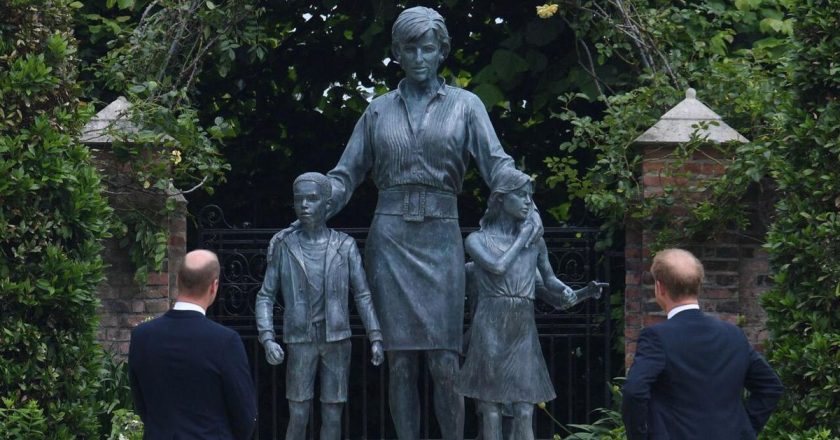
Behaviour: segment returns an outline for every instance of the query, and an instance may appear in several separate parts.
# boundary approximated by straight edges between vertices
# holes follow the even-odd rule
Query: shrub
[[[790,65],[792,73],[789,87],[796,91],[796,99],[785,111],[784,127],[774,146],[779,157],[772,172],[778,186],[779,200],[776,206],[775,220],[766,240],[776,270],[776,287],[763,298],[771,334],[768,357],[779,373],[787,391],[776,414],[771,420],[766,431],[782,439],[819,438],[827,431],[833,439],[840,437],[840,303],[840,222],[837,211],[840,205],[840,103],[836,98],[840,92],[840,78],[832,66],[840,54],[840,36],[835,32],[840,23],[832,1],[801,1],[793,10],[796,21]]]
[[[9,440],[40,440],[45,439],[46,421],[42,410],[40,409],[35,401],[29,400],[26,404],[21,405],[13,399],[3,398],[0,407],[0,430],[3,434],[3,438]]]
[[[89,151],[74,140],[89,113],[78,101],[79,88],[76,82],[76,45],[71,33],[72,7],[79,5],[65,0],[43,1],[20,0],[0,3],[0,103],[0,237],[0,396],[4,396],[0,432],[21,438],[95,438],[98,432],[96,391],[99,385],[101,350],[94,342],[97,302],[95,291],[103,275],[100,240],[108,235],[109,210],[100,192],[100,177],[90,163]]]
[[[111,354],[104,354],[103,363],[99,373],[100,386],[97,397],[99,409],[100,438],[106,438],[113,434],[114,426],[126,426],[126,414],[133,410],[133,402],[130,387],[127,362]]]
[[[108,440],[143,440],[143,424],[139,417],[130,410],[122,409],[116,411],[112,420],[112,429]]]

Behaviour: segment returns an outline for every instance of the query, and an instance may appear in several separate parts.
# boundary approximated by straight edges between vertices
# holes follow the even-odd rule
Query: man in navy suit
[[[185,439],[207,439],[242,440],[251,438],[256,422],[256,403],[254,387],[243,343],[237,333],[206,318],[206,310],[215,300],[219,282],[220,267],[216,254],[205,250],[196,250],[187,254],[178,273],[179,297],[172,310],[158,318],[140,325],[133,330],[129,353],[129,367],[130,381],[136,409],[145,425],[144,438],[154,440]]]
[[[635,358],[624,385],[624,397],[622,411],[628,439],[717,440],[755,439],[774,410],[783,390],[780,380],[762,356],[756,352],[738,327],[700,312],[697,298],[704,272],[701,262],[689,252],[681,249],[667,249],[656,254],[651,269],[655,283],[655,300],[668,315],[668,321],[643,329],[638,340]],[[749,390],[749,396],[744,400],[743,389]]]

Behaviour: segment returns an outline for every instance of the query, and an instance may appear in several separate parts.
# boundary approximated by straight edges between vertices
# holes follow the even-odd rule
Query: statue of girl
[[[502,408],[512,412],[512,438],[533,440],[532,421],[534,404],[553,400],[556,396],[541,350],[534,315],[534,301],[537,296],[556,307],[566,308],[589,297],[600,297],[600,288],[607,284],[594,282],[576,292],[556,277],[549,262],[545,241],[541,238],[533,245],[528,245],[529,236],[537,226],[533,221],[532,185],[529,176],[511,167],[495,175],[487,210],[480,222],[480,229],[467,237],[464,248],[474,262],[469,277],[477,296],[465,362],[457,379],[456,392],[475,399],[482,419],[481,431],[484,439],[502,440]]]

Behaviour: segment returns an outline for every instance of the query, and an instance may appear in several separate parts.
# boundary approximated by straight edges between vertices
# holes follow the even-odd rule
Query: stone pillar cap
[[[696,91],[690,87],[686,92],[686,98],[663,115],[658,122],[633,141],[638,144],[663,144],[670,145],[689,142],[692,134],[696,131],[699,137],[713,143],[721,143],[735,141],[745,143],[749,141],[723,121],[722,118],[696,98]],[[697,124],[715,122],[716,125],[709,124],[707,129],[700,129]]]
[[[127,119],[128,112],[132,105],[125,97],[120,96],[100,111],[83,127],[79,141],[88,145],[111,144],[115,139],[108,132],[109,129],[127,133],[135,133],[139,130],[131,121]]]

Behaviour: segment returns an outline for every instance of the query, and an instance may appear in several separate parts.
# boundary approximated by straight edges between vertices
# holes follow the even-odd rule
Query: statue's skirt
[[[520,402],[538,403],[553,400],[556,396],[542,353],[534,317],[534,302],[529,298],[505,296],[484,296],[479,299],[470,331],[469,346],[464,364],[457,379],[455,388],[458,393],[471,398],[497,403]]]
[[[376,311],[381,326],[385,350],[419,350],[444,349],[461,352],[464,311],[465,285],[463,244],[457,219],[426,218],[418,222],[406,221],[403,216],[375,214],[365,246],[365,265]]]

